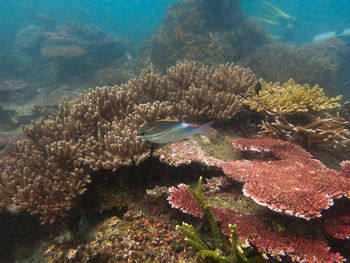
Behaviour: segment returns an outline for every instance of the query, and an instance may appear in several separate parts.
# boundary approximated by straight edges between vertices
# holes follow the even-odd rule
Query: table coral
[[[236,231],[241,239],[246,239],[257,247],[258,251],[268,260],[269,256],[281,261],[283,256],[290,256],[294,261],[303,262],[343,262],[344,258],[339,253],[335,253],[330,250],[325,240],[324,235],[320,235],[320,230],[318,224],[313,222],[307,224],[288,218],[279,218],[265,212],[251,213],[234,211],[234,208],[221,208],[217,205],[211,205],[210,210],[214,215],[215,219],[221,223],[221,230],[225,235],[230,235],[229,224],[237,224]],[[200,207],[187,189],[181,185],[177,188],[173,187],[169,197],[169,201],[172,206],[192,215],[202,217],[203,213]],[[190,202],[182,202],[177,198],[183,195],[192,199],[186,199]],[[332,229],[324,227],[326,231]],[[339,236],[337,238],[344,238]]]
[[[225,162],[209,156],[203,152],[194,142],[183,142],[168,146],[166,152],[159,151],[162,160],[175,166],[197,162],[209,166],[222,167],[225,177],[221,178],[222,186],[210,183],[204,188],[204,199],[211,204],[210,210],[221,224],[223,233],[230,235],[228,224],[236,224],[239,238],[247,238],[266,258],[270,256],[278,260],[285,256],[289,256],[292,260],[300,262],[341,262],[345,260],[340,254],[330,250],[325,237],[329,235],[335,238],[342,239],[348,238],[350,234],[348,209],[350,204],[348,198],[337,200],[335,206],[325,211],[333,202],[331,198],[349,197],[350,183],[348,176],[347,161],[342,166],[342,171],[338,172],[327,168],[304,150],[287,142],[269,138],[262,138],[258,139],[240,139],[234,140],[234,145],[243,150],[262,152],[269,160],[239,161]],[[172,206],[197,217],[203,217],[203,211],[185,186],[181,184],[177,187],[170,187],[168,200]],[[227,186],[227,178],[233,182],[243,182],[243,194],[256,200],[257,205],[250,205],[249,209],[243,207],[239,209],[232,203],[244,203],[240,197],[237,201],[234,193]],[[274,211],[286,213],[283,216],[267,210],[266,206]],[[278,160],[273,159],[265,155],[269,153],[273,155]],[[294,203],[293,208],[286,208]],[[298,219],[298,216],[309,220]],[[261,195],[256,195],[259,191]]]
[[[203,152],[196,144],[189,142],[182,142],[173,144],[169,146],[168,152],[155,154],[160,154],[160,159],[172,165],[188,164],[194,162],[199,162],[207,166],[212,166],[221,167],[226,176],[235,181],[243,183],[243,193],[254,200],[258,204],[269,208],[274,211],[279,212],[309,220],[317,217],[321,217],[323,210],[328,208],[333,205],[333,199],[350,198],[350,180],[344,174],[348,171],[338,172],[328,168],[310,154],[298,146],[280,140],[264,137],[254,139],[238,139],[233,141],[234,146],[242,150],[247,151],[262,152],[266,154],[271,154],[275,159],[268,161],[261,161],[257,160],[249,161],[242,160],[234,161],[223,161],[210,156]]]

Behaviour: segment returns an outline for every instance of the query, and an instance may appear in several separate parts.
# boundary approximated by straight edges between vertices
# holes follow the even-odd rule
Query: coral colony
[[[99,88],[83,94],[77,99],[61,103],[58,112],[43,118],[25,131],[26,138],[8,146],[7,151],[11,157],[1,162],[0,206],[14,212],[24,210],[32,214],[38,214],[43,224],[47,222],[53,223],[57,218],[66,216],[74,206],[73,200],[86,192],[92,179],[91,174],[108,170],[116,171],[123,166],[138,165],[149,157],[151,153],[148,143],[135,137],[138,129],[146,123],[163,118],[204,121],[213,120],[228,120],[245,107],[253,108],[260,99],[259,107],[267,112],[272,102],[264,98],[266,89],[274,89],[277,84],[263,82],[261,94],[252,93],[255,83],[255,77],[251,70],[230,64],[220,65],[216,68],[198,67],[195,62],[186,61],[168,69],[165,76],[156,71],[152,66],[142,71],[139,77],[119,86]],[[229,236],[236,232],[241,240],[247,239],[265,258],[272,257],[279,260],[286,255],[297,261],[326,262],[341,262],[345,259],[338,253],[330,250],[325,235],[341,239],[350,238],[348,199],[350,195],[349,162],[343,162],[341,172],[328,168],[299,146],[278,139],[261,137],[254,139],[234,139],[233,146],[243,151],[262,153],[261,159],[224,161],[205,153],[195,141],[191,140],[164,146],[151,154],[159,160],[175,167],[197,163],[205,167],[221,169],[223,174],[213,187],[209,182],[203,196],[211,204],[210,211],[221,226],[221,232]],[[203,217],[202,211],[184,185],[170,188],[169,202],[172,206],[197,217]],[[300,104],[308,110],[313,109],[315,117],[326,109],[338,108],[338,98],[327,98],[318,87],[311,89],[307,86],[302,86],[310,104]],[[237,193],[221,190],[221,185],[235,184],[242,184],[242,192],[250,204],[252,211],[241,208],[237,210]],[[281,96],[281,100],[275,99],[273,108],[289,109],[291,101]],[[292,107],[295,111],[305,112],[304,108],[298,109],[298,95],[280,90],[295,98]],[[344,120],[328,130],[341,128],[346,131]],[[117,241],[105,233],[109,244]],[[312,101],[323,101],[322,105],[317,108]],[[78,249],[79,253],[89,248],[90,244]],[[52,248],[57,257],[61,248]],[[235,231],[230,230],[229,225],[236,225]],[[289,80],[288,85],[300,86]],[[99,253],[105,253],[105,248],[101,248]],[[345,131],[342,139],[347,139]],[[324,139],[323,144],[330,143]]]
[[[212,205],[210,209],[217,221],[221,222],[222,230],[224,234],[230,235],[228,224],[236,224],[238,233],[241,238],[247,238],[249,242],[257,247],[265,256],[269,255],[280,260],[281,256],[289,255],[293,260],[307,262],[341,262],[345,259],[338,253],[331,252],[325,239],[326,235],[347,240],[350,236],[350,224],[349,204],[348,200],[341,200],[333,206],[335,198],[350,198],[349,162],[343,162],[341,172],[326,168],[320,161],[316,160],[307,152],[299,147],[280,140],[264,137],[254,139],[238,139],[233,141],[233,146],[245,151],[270,153],[278,160],[223,161],[210,156],[205,153],[194,142],[183,142],[170,145],[166,151],[161,153],[161,161],[177,166],[197,162],[209,167],[221,167],[225,175],[221,180],[228,178],[233,182],[243,183],[243,194],[251,199],[257,204],[288,216],[278,216],[260,208],[253,212],[234,211],[234,206],[228,206],[234,197],[230,197],[230,193],[215,186],[217,190],[203,195]],[[176,188],[171,186],[169,200],[172,206],[197,217],[203,217],[203,212],[196,200],[182,183]],[[306,221],[297,220],[292,217],[301,218]],[[327,213],[326,209],[331,209]]]
[[[16,159],[2,167],[0,192],[1,206],[19,210],[26,210],[32,214],[39,214],[43,223],[49,221],[53,223],[58,215],[64,216],[70,208],[73,198],[84,193],[90,180],[86,167],[94,171],[105,169],[115,170],[120,167],[139,163],[149,157],[150,150],[146,142],[136,138],[137,130],[146,123],[159,119],[170,118],[181,120],[230,119],[243,105],[243,97],[247,89],[254,84],[255,77],[251,70],[229,64],[221,65],[215,69],[204,67],[198,68],[195,62],[184,62],[169,69],[166,75],[162,75],[151,66],[143,71],[139,78],[121,86],[100,88],[81,95],[79,99],[60,104],[58,112],[43,119],[38,123],[34,123],[32,128],[24,129],[28,139],[19,142],[8,148],[8,152]]]
[[[115,37],[94,26],[79,22],[71,22],[46,28],[30,25],[18,33],[16,45],[28,64],[51,90],[35,89],[37,97],[50,99],[74,86],[79,96],[59,103],[56,112],[41,111],[42,117],[23,129],[24,134],[0,135],[0,220],[16,219],[11,226],[22,230],[16,220],[29,217],[47,237],[38,247],[44,247],[43,257],[49,262],[203,262],[249,262],[343,262],[350,259],[350,153],[348,148],[350,121],[349,104],[340,105],[343,96],[335,96],[337,78],[341,61],[338,55],[345,45],[339,40],[296,47],[275,43],[255,19],[246,19],[237,1],[188,0],[169,6],[162,26],[151,39],[143,42],[135,59],[127,41]],[[161,119],[169,119],[201,125],[214,120],[215,133],[211,141],[200,136],[183,141],[155,147],[136,135],[144,125]],[[19,105],[20,94],[25,97],[39,83],[29,83],[19,80],[5,80],[6,64],[0,62],[0,130],[11,131],[39,115],[41,108],[33,103],[30,114],[19,115],[9,104]],[[8,239],[7,231],[0,231],[0,241]],[[94,87],[97,82],[102,86],[83,92],[79,88]],[[201,178],[197,189],[189,186]],[[10,253],[17,254],[17,249],[20,245],[16,244]]]

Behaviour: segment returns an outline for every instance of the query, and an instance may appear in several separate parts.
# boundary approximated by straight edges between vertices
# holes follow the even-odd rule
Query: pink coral
[[[265,217],[237,212],[229,208],[223,209],[213,205],[209,208],[214,215],[215,219],[221,223],[221,231],[226,235],[230,235],[229,224],[237,224],[236,231],[241,239],[247,239],[250,243],[255,245],[259,251],[267,258],[269,255],[281,261],[281,257],[287,255],[291,257],[293,261],[306,262],[343,262],[344,258],[338,253],[331,252],[327,244],[313,224],[307,227],[309,232],[307,234],[294,227],[295,224],[285,223],[283,227],[276,227],[276,222],[271,218],[266,219]],[[172,206],[177,208],[184,212],[191,214],[197,217],[202,217],[203,214],[195,200],[183,184],[176,188],[172,187],[170,195],[168,200]],[[298,229],[304,226],[299,224]]]
[[[342,172],[341,174],[345,177],[350,178],[350,161],[343,161],[341,164],[341,172]]]
[[[297,217],[308,219],[320,217],[323,210],[328,208],[333,205],[333,199],[338,199],[342,197],[350,198],[350,179],[343,176],[344,172],[341,173],[328,168],[310,154],[300,147],[287,142],[271,138],[262,137],[255,139],[238,139],[233,141],[233,145],[238,148],[244,150],[263,152],[268,152],[278,159],[266,161],[257,160],[249,161],[244,160],[234,161],[223,161],[210,156],[202,151],[196,143],[187,141],[170,145],[171,153],[163,153],[160,158],[174,165],[187,164],[193,162],[199,162],[209,166],[214,166],[221,167],[226,175],[233,180],[244,183],[243,189],[243,193],[259,204],[267,207],[274,211],[280,212]]]
[[[197,217],[202,218],[204,215],[202,210],[198,204],[194,199],[191,193],[187,190],[185,185],[184,184],[180,184],[177,188],[173,187],[169,188],[170,195],[168,198],[169,203],[171,204],[173,208],[177,208],[183,212],[190,214]]]

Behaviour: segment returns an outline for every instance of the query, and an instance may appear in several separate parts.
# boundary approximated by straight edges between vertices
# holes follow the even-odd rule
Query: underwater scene
[[[63,0],[1,0],[0,8],[0,263],[84,262],[163,263],[324,262],[349,262],[350,255],[350,0],[310,0]]]

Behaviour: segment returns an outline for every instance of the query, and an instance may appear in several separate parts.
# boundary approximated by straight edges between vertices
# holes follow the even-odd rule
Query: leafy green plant
[[[210,259],[215,262],[224,263],[239,263],[246,262],[250,263],[257,262],[266,262],[260,255],[248,257],[248,254],[254,249],[244,240],[240,240],[236,231],[236,225],[229,225],[229,227],[231,234],[229,238],[223,235],[218,224],[210,210],[210,204],[206,204],[203,200],[202,189],[202,178],[200,177],[196,190],[192,189],[190,186],[186,185],[186,188],[192,195],[201,208],[210,226],[212,239],[213,239],[214,249],[209,248],[207,244],[203,241],[192,225],[182,222],[182,225],[177,225],[176,229],[181,231],[186,236],[185,239],[189,244],[198,250],[198,255],[203,259]]]

